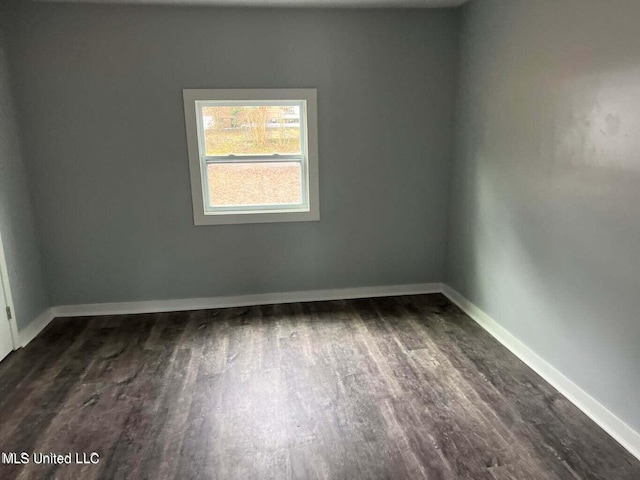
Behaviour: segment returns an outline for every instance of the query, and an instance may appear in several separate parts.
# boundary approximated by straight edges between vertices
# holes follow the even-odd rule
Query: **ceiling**
[[[419,8],[454,7],[464,4],[469,0],[38,0],[48,2],[87,3],[118,4],[197,5],[226,6],[276,7],[401,7],[406,8],[410,7]]]

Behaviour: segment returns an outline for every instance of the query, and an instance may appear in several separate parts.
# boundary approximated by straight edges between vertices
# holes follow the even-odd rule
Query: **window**
[[[234,90],[188,90],[183,93],[195,225],[304,221],[319,220],[316,89]]]

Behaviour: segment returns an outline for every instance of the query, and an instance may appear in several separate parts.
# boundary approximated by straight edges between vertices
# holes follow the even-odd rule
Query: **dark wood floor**
[[[0,465],[0,478],[140,479],[191,478],[244,479],[505,479],[640,479],[640,463],[597,426],[440,294],[380,299],[325,302],[159,314],[65,319],[56,319],[38,338],[0,363],[0,450],[4,452],[98,452],[101,460],[97,465]]]

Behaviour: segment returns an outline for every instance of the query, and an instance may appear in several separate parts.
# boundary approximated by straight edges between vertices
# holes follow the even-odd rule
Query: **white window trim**
[[[184,89],[183,94],[192,197],[194,221],[195,225],[209,225],[309,221],[319,221],[319,201],[317,115],[317,89]],[[228,214],[220,209],[208,211],[205,195],[204,174],[202,166],[205,156],[201,151],[198,132],[200,121],[197,114],[196,105],[197,101],[252,101],[261,102],[278,101],[283,102],[302,101],[305,111],[307,135],[302,154],[305,158],[303,169],[303,208],[279,208],[271,210],[245,208],[240,212],[232,209]],[[284,161],[288,156],[282,155],[277,158]]]

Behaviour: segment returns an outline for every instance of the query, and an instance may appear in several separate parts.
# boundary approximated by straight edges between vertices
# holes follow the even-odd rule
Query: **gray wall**
[[[640,430],[640,314],[640,106],[640,43],[638,39],[639,1],[589,0],[480,0],[465,7],[462,30],[462,53],[453,180],[448,267],[449,283],[636,430]]]
[[[17,10],[13,23],[11,60],[21,81],[17,90],[40,229],[49,288],[54,304],[146,300],[440,281],[444,275],[446,220],[458,25],[455,10],[271,10],[42,4],[28,2]],[[274,88],[278,87],[316,87],[318,91],[321,217],[320,222],[198,227],[193,226],[181,88]]]
[[[7,264],[18,329],[23,329],[49,306],[34,225],[31,200],[29,195],[28,182],[16,123],[14,103],[11,94],[11,85],[6,54],[6,45],[4,31],[4,10],[0,5],[0,227]]]

